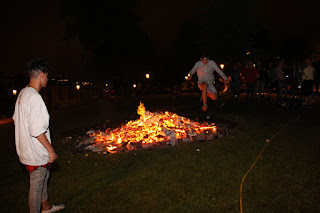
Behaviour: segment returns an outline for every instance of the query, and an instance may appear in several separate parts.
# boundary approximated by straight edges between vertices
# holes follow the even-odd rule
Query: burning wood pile
[[[96,131],[88,131],[87,133],[90,137],[78,145],[89,145],[85,148],[88,150],[100,152],[100,151],[113,153],[118,152],[123,152],[142,149],[161,148],[169,146],[173,146],[179,143],[183,143],[201,140],[211,140],[220,136],[222,131],[218,131],[217,127],[214,122],[210,124],[206,122],[202,123],[196,122],[189,119],[170,112],[160,113],[153,113],[145,110],[143,103],[140,103],[137,112],[140,118],[134,121],[130,121],[116,129],[108,129],[104,132]],[[226,127],[222,129],[226,132]]]

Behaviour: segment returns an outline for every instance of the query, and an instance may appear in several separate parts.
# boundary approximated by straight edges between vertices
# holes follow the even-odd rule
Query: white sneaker
[[[55,212],[61,210],[65,208],[65,205],[63,204],[58,205],[56,206],[57,205],[52,205],[52,208],[48,210],[42,210],[42,213],[50,213]]]

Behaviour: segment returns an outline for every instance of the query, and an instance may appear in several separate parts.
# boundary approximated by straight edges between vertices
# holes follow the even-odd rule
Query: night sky
[[[244,54],[253,47],[260,51],[265,49],[270,52],[298,46],[308,54],[319,48],[320,29],[319,20],[319,1],[281,1],[271,0],[253,1],[219,0],[215,1],[207,0],[164,0],[155,2],[147,0],[121,1],[120,5],[114,1],[68,1],[69,3],[62,3],[58,0],[46,1],[35,0],[31,1],[22,1],[12,0],[2,4],[1,11],[1,63],[0,71],[3,76],[14,76],[25,72],[25,65],[28,60],[37,57],[44,57],[49,63],[54,76],[61,74],[70,78],[89,79],[93,76],[110,76],[117,72],[130,69],[134,72],[141,72],[154,69],[160,74],[166,75],[165,69],[178,67],[186,72],[195,61],[198,50],[204,47],[209,48],[212,55],[220,60],[228,56],[236,57]],[[78,24],[71,24],[76,20]]]

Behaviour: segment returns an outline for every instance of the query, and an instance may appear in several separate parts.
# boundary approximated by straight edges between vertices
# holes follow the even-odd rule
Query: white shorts
[[[213,85],[212,83],[204,82],[205,81],[200,82],[199,80],[198,85],[199,89],[202,90],[204,89],[202,85],[203,83],[207,84],[207,92],[212,93],[216,93],[217,95],[217,91],[216,89]]]

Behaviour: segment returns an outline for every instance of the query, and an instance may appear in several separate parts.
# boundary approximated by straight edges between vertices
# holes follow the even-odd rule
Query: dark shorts
[[[305,80],[305,82],[304,80],[302,84],[303,94],[304,96],[308,96],[312,95],[314,82],[313,80]]]

